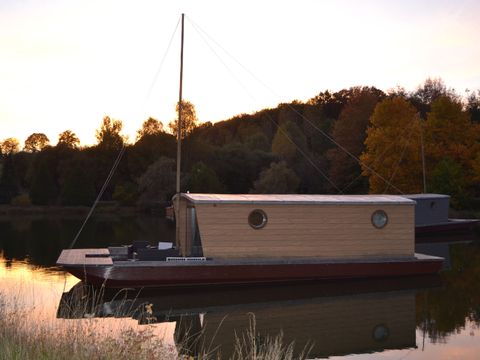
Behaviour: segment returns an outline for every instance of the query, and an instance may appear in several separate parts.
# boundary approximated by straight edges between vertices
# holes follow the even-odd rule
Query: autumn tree
[[[414,106],[416,107],[420,114],[423,119],[426,119],[427,115],[431,108],[431,104],[440,97],[449,97],[453,99],[457,99],[458,97],[453,89],[447,89],[445,84],[441,78],[427,78],[423,84],[418,87],[416,91],[411,94],[410,95],[409,99]]]
[[[369,187],[371,193],[386,193],[393,192],[416,193],[422,191],[421,137],[421,126],[420,119],[415,108],[411,104],[401,97],[395,97],[384,100],[376,105],[375,109],[370,121],[365,142],[366,149],[360,158],[362,162],[362,174],[369,177]]]
[[[160,133],[163,132],[163,126],[162,122],[151,117],[148,118],[148,119],[143,122],[142,127],[141,129],[137,131],[136,141],[137,139],[137,141],[144,137],[144,136],[151,135],[155,135]]]
[[[59,134],[57,146],[66,147],[66,148],[75,149],[79,147],[80,143],[80,141],[76,134],[74,133],[70,130],[66,130]]]
[[[19,141],[15,138],[7,138],[0,142],[0,154],[6,155],[15,153],[19,151]]]
[[[25,151],[34,153],[40,151],[48,145],[50,141],[46,135],[42,133],[33,133],[26,139],[24,145],[24,149]]]
[[[463,110],[462,105],[459,101],[446,96],[441,96],[432,103],[430,112],[428,115],[425,128],[425,142],[427,157],[427,178],[431,181],[436,181],[433,178],[435,168],[441,161],[448,158],[461,167],[467,185],[473,185],[474,179],[472,172],[472,163],[478,154],[479,148],[478,141],[480,137],[479,129],[478,125],[471,123],[469,113]]]
[[[352,155],[358,158],[365,148],[364,142],[366,137],[366,130],[371,116],[379,99],[378,93],[371,92],[367,90],[357,92],[340,113],[339,119],[334,122],[332,133],[332,137],[342,148],[336,146],[328,151],[327,157],[329,161],[329,176],[332,182],[343,190],[353,193],[365,192],[363,181],[362,180],[360,163],[350,155]]]
[[[102,121],[100,128],[96,132],[96,138],[99,146],[107,150],[119,150],[124,145],[125,139],[120,133],[123,127],[123,124],[121,120],[112,119],[108,116],[105,116]]]
[[[470,114],[471,118],[471,121],[475,123],[480,123],[480,90],[469,92],[469,94],[467,98],[467,102],[466,109]]]
[[[269,168],[261,172],[259,179],[255,181],[253,189],[251,191],[252,193],[275,194],[282,194],[295,193],[297,190],[300,183],[300,180],[293,170],[287,166],[286,162],[283,161],[278,163],[272,163]]]
[[[197,127],[197,123],[198,121],[195,108],[193,104],[186,100],[182,100],[181,125],[181,138],[183,139],[189,134],[193,131],[193,129]],[[178,121],[178,116],[180,109],[180,103],[177,103],[176,107],[177,117],[175,120],[169,123],[169,127],[172,133],[177,137]]]

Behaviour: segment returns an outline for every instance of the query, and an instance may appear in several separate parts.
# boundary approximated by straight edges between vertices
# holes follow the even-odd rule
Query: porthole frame
[[[253,229],[258,230],[262,229],[263,228],[267,225],[268,221],[268,217],[265,211],[261,209],[253,209],[249,214],[247,219],[249,224]],[[252,217],[257,215],[258,213],[261,217],[261,222],[257,224],[252,221]]]
[[[388,224],[389,223],[389,219],[388,215],[384,210],[380,209],[378,209],[373,212],[371,216],[371,224],[377,229],[381,229],[385,228]],[[383,225],[379,225],[375,223],[374,219],[376,215],[376,214],[380,214],[384,215],[385,219],[385,223]]]

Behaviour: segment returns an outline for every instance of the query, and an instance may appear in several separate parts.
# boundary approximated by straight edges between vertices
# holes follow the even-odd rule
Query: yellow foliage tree
[[[182,100],[182,111],[181,138],[183,139],[194,130],[197,126],[198,119],[196,113],[195,106],[190,102],[186,100]],[[172,133],[177,137],[178,125],[178,115],[180,111],[180,103],[177,103],[176,108],[177,115],[177,119],[169,123],[169,127]]]
[[[369,193],[416,193],[422,190],[421,132],[421,124],[420,119],[415,108],[402,97],[393,97],[378,103],[370,120],[365,142],[366,148],[360,159],[362,163],[362,174],[369,177]]]

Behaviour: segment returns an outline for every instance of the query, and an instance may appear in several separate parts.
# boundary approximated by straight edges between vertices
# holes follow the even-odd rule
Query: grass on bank
[[[118,332],[109,331],[107,323],[102,329],[102,319],[86,318],[79,320],[50,321],[36,322],[29,316],[30,311],[20,305],[17,298],[0,293],[0,360],[61,359],[75,360],[112,359],[118,360],[129,359],[161,359],[174,360],[197,359],[201,360],[214,359],[224,359],[219,349],[209,349],[202,346],[193,354],[186,349],[186,343],[191,343],[191,339],[185,339],[185,344],[171,345],[154,333],[154,325],[145,325],[138,330],[126,327]],[[275,337],[266,337],[259,343],[253,313],[250,317],[250,326],[247,332],[242,334],[235,334],[234,352],[229,358],[233,360],[282,360],[305,359],[307,354],[306,348],[300,356],[294,354],[294,343],[284,345],[281,334]],[[84,311],[85,304],[80,301],[75,303],[73,311]]]

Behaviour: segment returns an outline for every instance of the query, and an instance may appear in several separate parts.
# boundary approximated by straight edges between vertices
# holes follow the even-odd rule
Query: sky
[[[44,132],[55,145],[60,132],[68,129],[76,133],[83,145],[95,144],[95,133],[105,116],[123,120],[124,132],[132,143],[144,120],[151,116],[162,121],[165,127],[175,118],[175,105],[178,100],[180,32],[179,18],[185,12],[184,82],[183,96],[195,105],[200,122],[225,120],[240,113],[250,113],[295,100],[306,101],[324,90],[336,91],[353,86],[373,86],[385,90],[400,86],[413,91],[428,78],[442,78],[446,85],[465,95],[465,89],[480,90],[480,0],[406,0],[349,0],[243,1],[73,0],[0,0],[0,140],[15,136],[22,143],[30,133]]]

